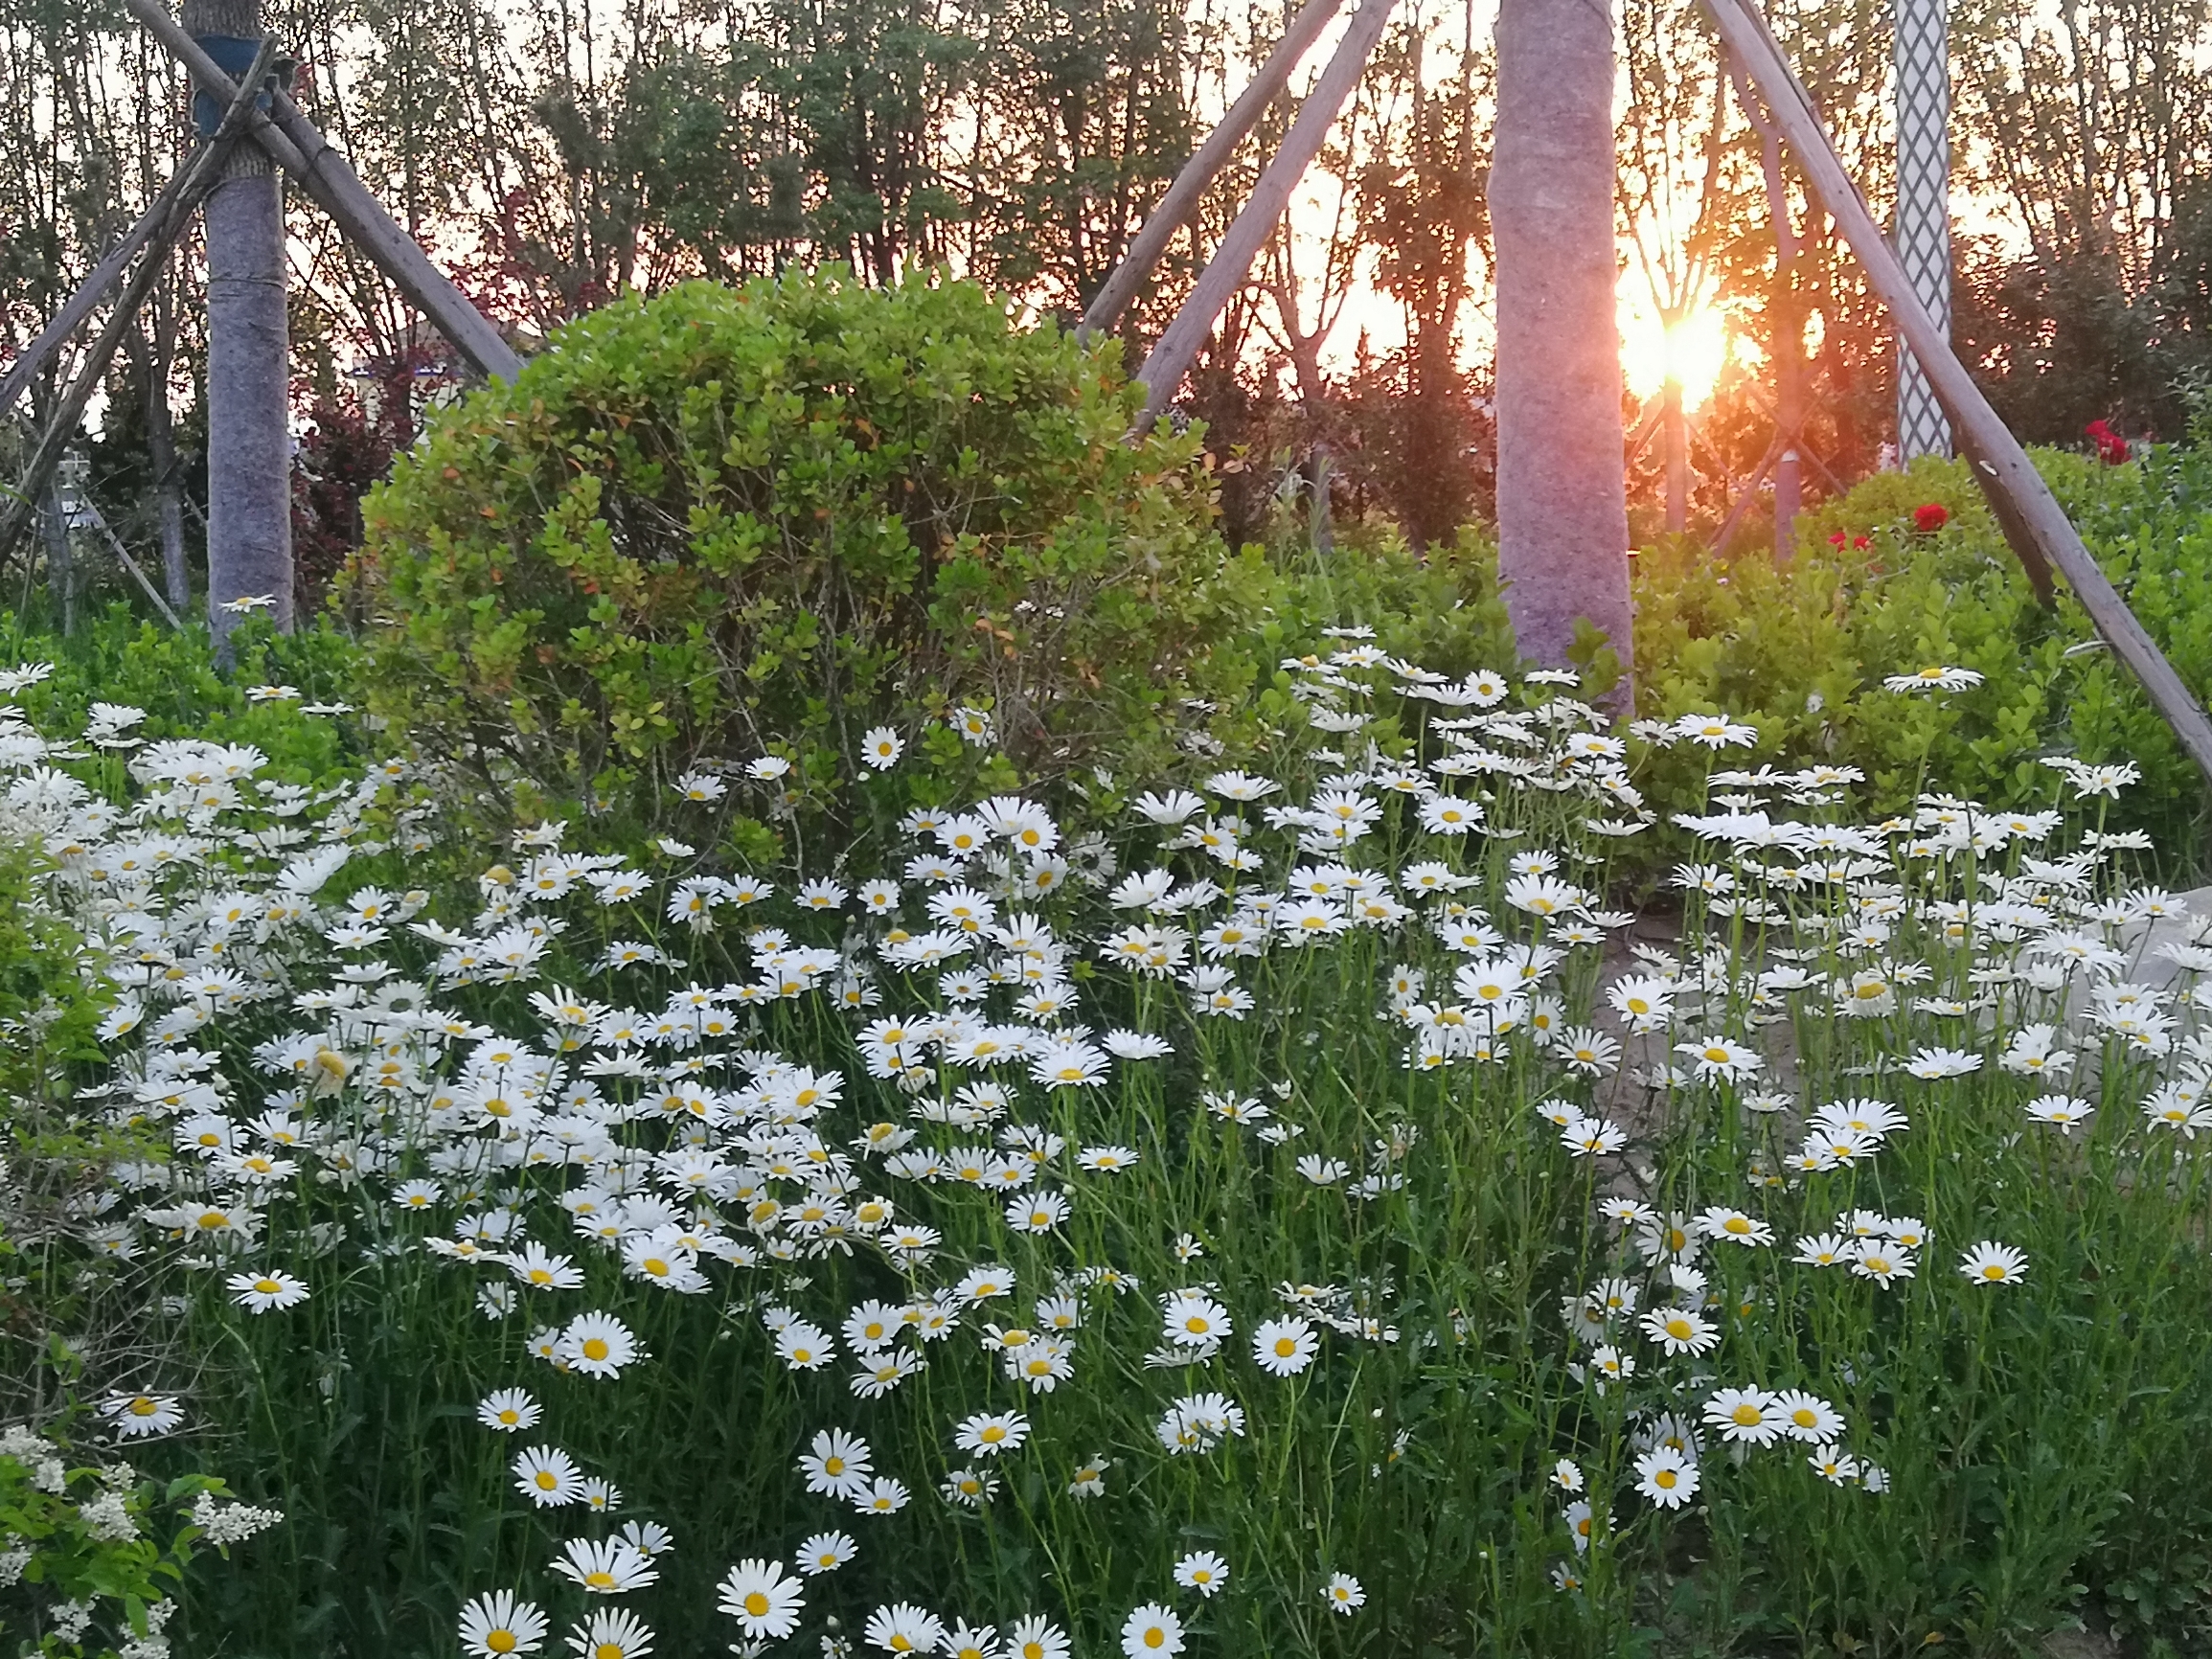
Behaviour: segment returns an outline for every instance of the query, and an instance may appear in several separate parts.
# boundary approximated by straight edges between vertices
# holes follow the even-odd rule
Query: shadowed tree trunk
[[[1678,535],[1686,531],[1689,478],[1687,437],[1682,383],[1671,369],[1662,388],[1662,428],[1665,469],[1664,491],[1666,531]]]
[[[175,352],[177,323],[177,295],[173,284],[166,280],[155,293],[155,317],[149,352],[147,410],[149,462],[154,474],[154,489],[165,584],[171,606],[183,617],[191,602],[191,583],[183,524],[182,485],[174,441],[173,420],[169,398],[169,382]]]
[[[149,302],[150,327],[134,328],[124,343],[142,390],[149,467],[153,480],[152,493],[166,595],[172,608],[183,616],[190,602],[190,584],[172,414],[169,402],[169,376],[173,358],[175,336],[174,302],[166,278]]]
[[[1632,664],[1614,238],[1614,50],[1609,11],[1603,0],[1502,0],[1496,27],[1497,105],[1489,197],[1495,247],[1497,480],[1500,573],[1520,652],[1545,666],[1565,666],[1579,618],[1607,635],[1626,675]],[[1631,690],[1625,680],[1616,700],[1628,707]]]
[[[273,600],[272,617],[288,630],[293,615],[287,338],[283,182],[265,149],[249,143],[237,146],[203,211],[208,272],[208,545],[210,619],[219,641],[239,620],[222,607],[230,602],[266,596]],[[181,21],[235,75],[244,72],[232,41],[259,42],[259,0],[187,0]]]

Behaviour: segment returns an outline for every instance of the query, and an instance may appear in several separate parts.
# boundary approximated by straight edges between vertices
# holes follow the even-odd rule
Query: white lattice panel
[[[1947,0],[1895,0],[1895,49],[1897,207],[1893,234],[1896,250],[1917,293],[1946,333],[1951,323],[1948,125],[1950,108]],[[1901,343],[1898,349],[1898,449],[1904,460],[1922,454],[1951,454],[1950,427],[1916,362]]]

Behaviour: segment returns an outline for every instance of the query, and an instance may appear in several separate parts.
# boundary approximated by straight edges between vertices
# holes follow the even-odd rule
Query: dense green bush
[[[256,745],[267,752],[287,782],[304,782],[327,775],[358,745],[360,726],[350,719],[301,720],[296,711],[303,706],[337,707],[357,695],[360,649],[346,632],[324,625],[278,635],[265,621],[248,620],[232,633],[233,666],[221,667],[205,627],[173,630],[135,616],[121,602],[83,620],[69,637],[39,629],[27,618],[0,614],[0,668],[44,664],[49,671],[12,695],[12,702],[34,719],[82,726],[96,702],[142,710],[145,718],[128,726],[128,738],[148,741],[188,734]]]
[[[1199,438],[1162,431],[1132,446],[1122,440],[1140,405],[1110,343],[1087,350],[1056,330],[1025,330],[979,287],[931,280],[874,290],[832,271],[726,288],[703,283],[609,307],[565,329],[513,384],[480,392],[442,419],[365,509],[366,542],[351,572],[351,594],[371,625],[366,685],[376,707],[422,743],[552,792],[666,802],[665,785],[696,764],[783,754],[802,793],[831,788],[831,761],[880,723],[911,741],[924,717],[940,721],[924,787],[964,758],[948,721],[963,707],[987,713],[999,747],[1032,776],[1142,748],[1171,732],[1180,693],[1243,689],[1192,678],[1260,564],[1232,558],[1216,534]]]
[[[1639,714],[1659,718],[1721,710],[1758,729],[1758,743],[1743,763],[1790,767],[1824,761],[1866,771],[1877,809],[1897,810],[1921,789],[1943,790],[2011,807],[2055,804],[2059,781],[2041,758],[2066,754],[2089,762],[2135,761],[2145,773],[2112,819],[2151,830],[2170,870],[2195,870],[2204,863],[2204,783],[2124,667],[2099,645],[2082,610],[2064,591],[2055,611],[2041,607],[1963,465],[1922,462],[1906,473],[1879,475],[1808,517],[1796,559],[1782,569],[1763,557],[1727,562],[1675,549],[1644,554],[1637,572]],[[2184,446],[2118,467],[2047,451],[2037,460],[2109,575],[2185,680],[2202,695],[2212,672],[2212,454]],[[1885,692],[1882,680],[1940,664],[1967,668],[1985,677],[1972,690],[1933,696]],[[1655,756],[1649,783],[1656,806],[1686,806],[1698,783],[1694,759]],[[1946,508],[1949,521],[1933,531],[1915,528],[1915,511],[1930,502]]]

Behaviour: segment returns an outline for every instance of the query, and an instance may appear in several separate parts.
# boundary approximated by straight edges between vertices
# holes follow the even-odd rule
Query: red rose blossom
[[[2092,442],[2100,461],[2109,466],[2125,464],[2132,457],[2128,440],[2110,427],[2106,420],[2099,419],[2088,423],[2084,432]]]
[[[1944,527],[1948,522],[1950,515],[1947,508],[1939,503],[1927,503],[1914,510],[1913,519],[1916,530],[1923,533],[1933,533]]]

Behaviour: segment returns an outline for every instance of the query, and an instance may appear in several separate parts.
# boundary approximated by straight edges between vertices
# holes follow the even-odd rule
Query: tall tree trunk
[[[46,546],[49,599],[58,603],[60,632],[65,636],[73,634],[76,609],[76,574],[67,523],[57,491],[50,487],[41,504],[38,515],[40,534]]]
[[[1311,500],[1309,534],[1313,552],[1325,560],[1333,557],[1334,551],[1333,513],[1333,489],[1332,451],[1326,441],[1317,440],[1311,445],[1306,469]]]
[[[1769,301],[1770,343],[1775,370],[1777,426],[1782,449],[1776,465],[1774,494],[1774,541],[1776,561],[1787,564],[1794,555],[1794,522],[1802,502],[1801,446],[1806,417],[1804,345],[1805,315],[1797,283],[1798,239],[1781,163],[1780,137],[1770,123],[1761,122],[1762,163],[1777,258]]]
[[[1614,227],[1613,41],[1609,9],[1596,0],[1502,0],[1496,27],[1497,108],[1489,193],[1495,249],[1497,483],[1500,572],[1521,655],[1551,667],[1566,665],[1578,620],[1585,618],[1606,636],[1627,677],[1632,663]],[[1615,700],[1626,709],[1633,695],[1626,676]]]
[[[190,584],[172,414],[169,400],[169,379],[175,345],[175,312],[166,281],[150,299],[151,328],[133,328],[125,344],[142,393],[154,511],[166,596],[173,610],[183,616],[190,602]]]
[[[1807,415],[1803,355],[1803,318],[1794,290],[1794,275],[1786,264],[1778,269],[1775,282],[1775,362],[1777,424],[1783,446],[1776,465],[1774,493],[1774,555],[1778,563],[1788,564],[1794,556],[1795,521],[1802,508],[1802,465],[1800,452]]]
[[[1680,380],[1670,372],[1662,390],[1662,426],[1665,471],[1664,490],[1666,531],[1676,535],[1686,532],[1689,476],[1686,422],[1683,406],[1683,389]]]
[[[260,145],[239,145],[203,210],[208,271],[209,347],[208,363],[209,609],[215,636],[223,641],[239,618],[224,606],[239,600],[267,597],[276,625],[289,630],[293,617],[285,251],[282,178]],[[259,0],[188,0],[182,23],[223,61],[231,40],[260,40]]]
[[[168,407],[168,372],[177,356],[177,303],[172,296],[159,307],[150,361],[150,384],[146,389],[146,454],[152,465],[152,505],[162,539],[162,586],[168,589],[168,602],[180,618],[193,602],[193,569],[184,553],[184,480],[177,472],[177,431]]]

